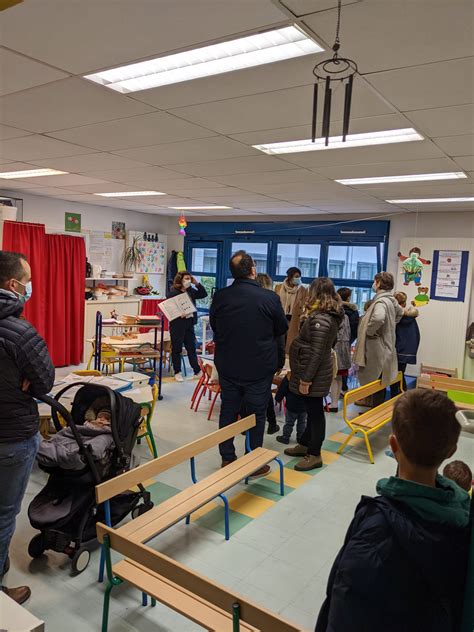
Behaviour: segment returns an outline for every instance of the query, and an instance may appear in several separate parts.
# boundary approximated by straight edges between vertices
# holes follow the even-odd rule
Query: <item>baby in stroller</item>
[[[83,425],[77,425],[77,431],[81,436],[84,444],[96,462],[106,463],[114,447],[114,442],[111,430],[111,413],[109,399],[100,397],[93,401],[91,405],[85,412]],[[39,465],[47,467],[57,467],[67,470],[82,470],[86,465],[86,461],[80,453],[80,448],[70,427],[65,427],[49,440],[41,439],[37,457]]]

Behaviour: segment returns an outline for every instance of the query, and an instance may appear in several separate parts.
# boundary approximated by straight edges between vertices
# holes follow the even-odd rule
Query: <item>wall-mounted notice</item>
[[[89,246],[88,257],[90,262],[101,266],[105,271],[110,267],[112,260],[113,253],[112,250],[112,243],[111,234],[97,231],[91,231],[89,237]]]
[[[454,301],[463,302],[465,298],[466,283],[469,257],[469,251],[453,250],[435,250],[433,260],[433,269],[431,283],[431,300]]]

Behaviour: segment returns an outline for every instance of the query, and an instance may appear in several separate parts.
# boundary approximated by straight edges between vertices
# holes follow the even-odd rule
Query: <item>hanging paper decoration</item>
[[[183,236],[187,235],[185,230],[187,226],[187,222],[185,217],[184,214],[181,214],[178,221],[179,229],[179,234]]]
[[[322,130],[322,135],[325,139],[325,144],[327,147],[329,143],[332,96],[334,84],[338,82],[345,84],[343,121],[342,134],[342,141],[346,143],[346,138],[349,132],[350,115],[354,77],[358,70],[357,64],[352,60],[347,58],[339,57],[340,41],[339,36],[341,16],[341,8],[342,0],[338,0],[338,13],[335,42],[332,48],[334,54],[332,58],[324,60],[316,65],[312,71],[317,80],[314,85],[313,98],[312,125],[312,142],[315,142],[317,134],[316,126],[318,102],[318,83],[324,83],[324,96]]]
[[[408,286],[410,282],[414,282],[416,286],[420,286],[424,265],[429,265],[432,261],[421,258],[421,249],[418,247],[413,247],[409,252],[408,256],[404,256],[401,252],[396,253],[402,264],[402,274],[404,274],[404,285]]]

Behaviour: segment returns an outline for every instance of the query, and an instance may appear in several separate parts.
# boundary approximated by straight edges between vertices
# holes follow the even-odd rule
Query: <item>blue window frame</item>
[[[370,295],[374,274],[386,268],[390,222],[386,221],[367,221],[363,222],[332,224],[324,222],[304,222],[282,223],[265,222],[253,223],[216,222],[202,223],[189,223],[185,240],[185,257],[189,271],[204,283],[211,296],[216,288],[224,287],[231,281],[228,266],[229,259],[235,250],[244,249],[251,253],[256,261],[258,270],[269,274],[275,282],[280,282],[285,278],[287,269],[292,266],[300,267],[304,283],[310,283],[316,276],[328,276],[332,278],[337,288],[345,286],[353,288],[353,299],[360,307]],[[198,309],[207,310],[210,301],[203,301]]]

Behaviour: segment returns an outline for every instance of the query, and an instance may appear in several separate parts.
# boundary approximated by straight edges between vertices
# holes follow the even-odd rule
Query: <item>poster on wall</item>
[[[469,258],[469,251],[453,250],[435,250],[433,260],[433,270],[431,282],[431,300],[464,302]]]
[[[137,267],[137,272],[142,273],[152,273],[165,274],[165,247],[163,242],[151,242],[139,239],[136,244],[142,255],[141,261]]]
[[[112,223],[112,234],[113,238],[123,240],[125,240],[126,236],[126,226],[124,222],[120,222],[114,221]]]
[[[81,214],[69,212],[65,212],[65,231],[72,232],[81,232]]]
[[[89,237],[89,250],[88,255],[89,261],[93,264],[100,265],[103,270],[107,270],[111,264],[113,255],[112,248],[112,240],[110,234],[99,231],[91,231]]]

